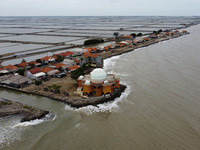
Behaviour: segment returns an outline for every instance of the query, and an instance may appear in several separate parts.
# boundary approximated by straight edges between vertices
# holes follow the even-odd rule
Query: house
[[[41,60],[43,64],[47,64],[52,62],[56,62],[54,61],[58,58],[55,56],[47,56],[40,59]]]
[[[68,59],[64,59],[62,63],[66,65],[67,67],[71,66],[76,65],[76,62],[73,60]]]
[[[71,57],[73,54],[73,52],[69,51],[64,52],[59,54],[54,54],[54,56],[58,56],[59,57],[60,56],[65,58],[69,58],[67,59],[71,58]]]
[[[33,68],[35,69],[28,70],[26,74],[26,75],[28,78],[37,80],[43,78],[46,74],[44,72],[40,72],[42,71],[38,68]]]
[[[11,77],[1,82],[1,84],[17,88],[22,88],[32,83],[32,80],[31,80],[26,77],[19,75],[12,75]]]
[[[48,66],[55,69],[58,69],[60,71],[66,70],[69,66],[65,65],[67,64],[60,63],[58,63],[52,66]]]
[[[71,72],[76,70],[80,67],[77,65],[72,66],[68,67],[68,70]]]
[[[86,52],[83,54],[84,55],[80,57],[79,62],[80,66],[84,65],[82,64],[86,64],[86,65],[90,63],[91,66],[96,67],[102,67],[103,66],[103,62],[100,55],[96,54],[92,54],[88,52]]]
[[[119,39],[117,40],[122,41],[129,40],[133,40],[133,36],[129,35],[123,35],[119,36]]]
[[[19,67],[26,68],[29,64],[27,62],[23,62],[19,64],[16,65]]]
[[[32,65],[34,65],[36,67],[43,65],[42,64],[35,61],[33,61],[29,62],[30,67]]]
[[[54,69],[49,67],[45,67],[41,69],[41,73],[42,72],[46,73],[46,75],[51,76],[55,74],[61,72],[57,69]]]
[[[9,65],[7,66],[1,67],[0,70],[6,70],[6,72],[13,73],[15,73],[19,68],[13,65]]]

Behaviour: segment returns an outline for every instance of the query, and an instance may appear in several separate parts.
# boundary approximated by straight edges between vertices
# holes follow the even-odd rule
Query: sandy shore
[[[42,110],[38,108],[23,104],[22,104],[18,102],[14,102],[9,100],[1,99],[0,97],[0,117],[4,117],[14,115],[23,115],[23,119],[22,117],[21,122],[29,121],[31,120],[43,118],[45,115],[49,113],[49,111]]]

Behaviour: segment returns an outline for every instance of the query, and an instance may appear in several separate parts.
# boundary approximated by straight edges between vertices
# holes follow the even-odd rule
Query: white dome
[[[85,83],[86,85],[90,85],[90,81],[88,80],[86,80]]]
[[[82,75],[81,76],[80,75],[78,79],[81,80],[84,78]]]
[[[110,83],[106,80],[105,82],[104,80],[104,84],[107,85]]]
[[[93,79],[97,79],[100,80],[105,79],[107,76],[106,72],[102,69],[101,68],[97,68],[93,70],[90,74],[91,74],[91,78]]]

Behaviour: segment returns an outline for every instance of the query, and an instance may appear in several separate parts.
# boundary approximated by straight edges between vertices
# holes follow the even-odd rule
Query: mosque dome
[[[104,84],[107,85],[110,83],[106,80],[105,82],[104,80]]]
[[[80,75],[78,79],[81,80],[85,78],[81,75],[81,77]]]
[[[107,75],[105,71],[104,70],[100,68],[97,68],[93,70],[90,74],[92,79],[94,79],[101,80],[106,79]]]
[[[90,81],[88,80],[86,80],[85,83],[86,85],[90,85]]]

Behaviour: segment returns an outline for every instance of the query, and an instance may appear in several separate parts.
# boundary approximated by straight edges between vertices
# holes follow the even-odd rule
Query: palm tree
[[[119,33],[120,32],[114,32],[113,35],[114,35],[116,39],[118,39]]]

